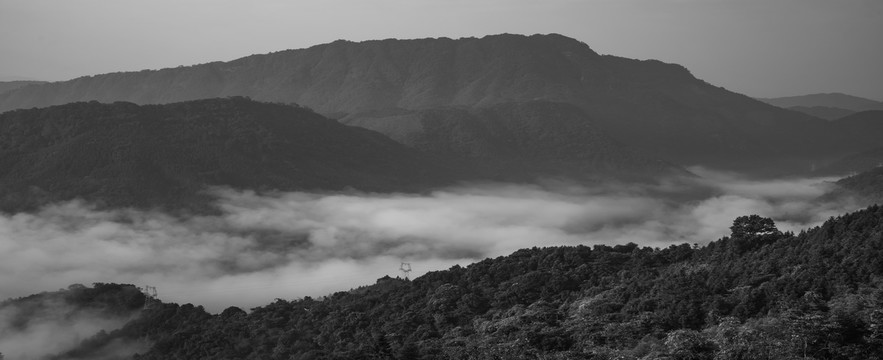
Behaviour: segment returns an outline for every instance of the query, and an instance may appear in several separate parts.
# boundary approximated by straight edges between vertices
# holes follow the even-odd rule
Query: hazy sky
[[[883,0],[320,0],[304,1],[282,0],[0,0],[0,78],[24,77],[49,80],[63,80],[84,75],[188,65],[314,45],[340,39],[357,41],[383,38],[462,37],[504,33],[559,33],[581,40],[600,53],[643,59],[651,58],[683,64],[701,79],[751,96],[766,97],[822,92],[842,92],[883,101]]]

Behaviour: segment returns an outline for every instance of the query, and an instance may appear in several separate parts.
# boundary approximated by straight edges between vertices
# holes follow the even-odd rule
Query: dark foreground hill
[[[12,111],[0,115],[0,208],[9,211],[27,209],[49,202],[81,198],[111,206],[130,206],[197,207],[207,199],[201,192],[208,186],[221,186],[257,190],[341,190],[352,188],[368,191],[415,191],[449,183],[459,175],[458,168],[405,147],[376,132],[343,125],[304,108],[255,102],[244,98],[230,98],[145,106],[119,102],[113,104],[77,103],[40,109]]]
[[[700,248],[686,244],[655,249],[633,245],[523,249],[509,255],[443,271],[432,272],[413,280],[382,278],[376,284],[318,299],[278,300],[247,313],[233,306],[214,316],[193,305],[163,304],[144,311],[141,316],[115,331],[98,334],[61,358],[90,358],[110,344],[142,339],[152,344],[135,359],[639,359],[883,359],[883,267],[883,207],[875,206],[831,220],[797,235],[777,231],[771,220],[754,215],[735,219],[731,235]]]
[[[246,57],[237,60],[166,69],[106,74],[23,88],[0,95],[0,110],[61,104],[74,101],[127,101],[143,104],[172,102],[227,96],[248,96],[257,100],[301,104],[336,117],[390,109],[420,110],[455,107],[484,107],[496,104],[539,100],[566,103],[580,107],[596,125],[618,141],[682,166],[699,165],[757,172],[787,173],[797,170],[808,171],[812,163],[835,159],[876,146],[878,139],[866,134],[846,141],[835,135],[839,129],[818,118],[778,108],[699,80],[682,66],[651,60],[643,61],[598,54],[584,43],[557,34],[526,36],[504,34],[480,38],[365,41],[358,43],[341,41],[300,49]],[[393,135],[402,129],[384,127]]]

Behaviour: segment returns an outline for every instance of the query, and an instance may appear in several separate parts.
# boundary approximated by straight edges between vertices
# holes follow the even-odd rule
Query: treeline
[[[199,306],[170,304],[143,311],[142,316],[116,331],[94,337],[64,358],[90,358],[90,352],[114,341],[149,338],[153,346],[135,359],[626,359],[879,359],[883,353],[883,261],[883,207],[873,206],[861,211],[831,219],[821,226],[795,234],[779,232],[770,220],[756,216],[739,217],[732,226],[733,234],[703,247],[684,244],[658,249],[628,244],[523,249],[507,256],[427,274],[413,280],[384,277],[372,285],[316,299],[278,300],[249,312],[233,307],[213,316]]]

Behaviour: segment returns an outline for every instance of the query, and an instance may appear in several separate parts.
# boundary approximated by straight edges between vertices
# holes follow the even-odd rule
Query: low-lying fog
[[[651,186],[608,186],[588,187],[575,184],[534,185],[488,184],[449,188],[426,195],[280,193],[271,195],[216,189],[221,215],[180,218],[156,212],[130,210],[100,211],[80,201],[51,205],[33,214],[0,215],[0,299],[62,288],[74,283],[112,282],[156,286],[162,301],[201,304],[214,313],[234,304],[246,309],[272,302],[274,298],[314,297],[373,283],[383,275],[398,276],[401,261],[412,263],[412,278],[431,271],[507,254],[521,248],[539,246],[637,243],[658,248],[686,242],[704,244],[728,234],[734,217],[753,213],[773,218],[780,229],[796,231],[819,224],[828,218],[859,208],[847,200],[817,200],[831,186],[826,178],[751,181],[734,175],[691,168],[703,178],[665,181]]]

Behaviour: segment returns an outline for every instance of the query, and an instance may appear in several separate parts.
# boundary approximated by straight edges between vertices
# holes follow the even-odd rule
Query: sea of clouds
[[[585,185],[558,182],[541,185],[475,184],[442,189],[428,194],[310,193],[299,192],[266,194],[214,188],[219,211],[216,215],[174,216],[157,211],[98,209],[79,200],[47,206],[36,212],[0,215],[0,299],[59,289],[75,283],[111,282],[156,286],[163,301],[203,305],[213,313],[234,305],[248,309],[280,298],[315,297],[372,283],[384,275],[398,276],[401,261],[412,264],[411,277],[510,253],[521,248],[565,245],[622,244],[630,242],[658,248],[681,243],[704,244],[727,235],[734,218],[751,213],[773,218],[782,231],[796,231],[821,224],[824,220],[860,208],[847,199],[818,199],[833,186],[828,178],[749,180],[736,175],[694,168],[697,178],[671,179],[648,185]]]

